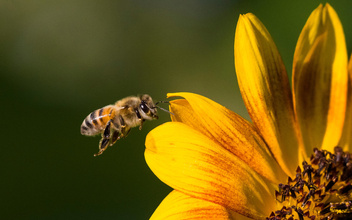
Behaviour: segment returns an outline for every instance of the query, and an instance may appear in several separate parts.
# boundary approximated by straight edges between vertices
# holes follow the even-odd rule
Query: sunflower
[[[249,122],[230,110],[207,98],[193,93],[170,93],[167,97],[183,97],[170,102],[171,121],[158,126],[147,135],[145,157],[148,165],[159,179],[174,189],[162,202],[152,216],[152,219],[308,219],[351,217],[352,209],[352,159],[350,162],[351,138],[351,93],[348,89],[352,81],[352,58],[348,61],[344,35],[341,23],[335,11],[330,5],[326,4],[315,9],[308,19],[299,37],[293,59],[292,92],[283,62],[269,33],[262,23],[251,13],[240,15],[236,28],[235,41],[235,66],[242,96],[252,121]]]

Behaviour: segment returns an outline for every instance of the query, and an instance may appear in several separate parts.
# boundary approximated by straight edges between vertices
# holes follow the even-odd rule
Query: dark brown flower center
[[[335,147],[334,154],[324,150],[314,149],[314,152],[310,159],[310,163],[303,161],[302,168],[298,166],[294,180],[289,177],[286,184],[279,184],[279,190],[275,192],[276,198],[282,208],[272,213],[266,220],[281,220],[285,219],[290,220],[297,219],[301,220],[306,219],[352,219],[352,161],[350,153],[344,152],[341,147]]]

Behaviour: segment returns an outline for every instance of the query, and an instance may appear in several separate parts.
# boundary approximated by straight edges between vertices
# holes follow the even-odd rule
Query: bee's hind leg
[[[111,122],[113,121],[109,120],[105,128],[103,133],[103,137],[107,139],[110,138],[111,132]]]
[[[111,130],[112,132],[111,126],[112,122],[113,121],[109,120],[105,128],[103,134],[102,132],[102,137],[99,144],[99,151],[96,155],[95,153],[94,156],[98,156],[102,154],[106,149],[111,141]]]
[[[110,141],[111,140],[103,137],[100,141],[99,148],[99,152],[93,155],[95,156],[95,157],[100,155],[105,151],[108,146],[108,144]]]

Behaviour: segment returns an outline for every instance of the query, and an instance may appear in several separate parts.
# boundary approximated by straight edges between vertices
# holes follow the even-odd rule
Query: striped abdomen
[[[112,105],[109,105],[94,111],[85,118],[81,126],[81,134],[84,135],[91,136],[96,135],[100,133],[105,129],[107,122],[115,116],[116,111],[116,107]]]

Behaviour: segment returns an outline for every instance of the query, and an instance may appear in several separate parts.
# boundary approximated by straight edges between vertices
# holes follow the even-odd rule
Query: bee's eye
[[[149,108],[147,106],[145,102],[143,102],[140,104],[140,108],[144,113],[148,113],[149,112]]]

